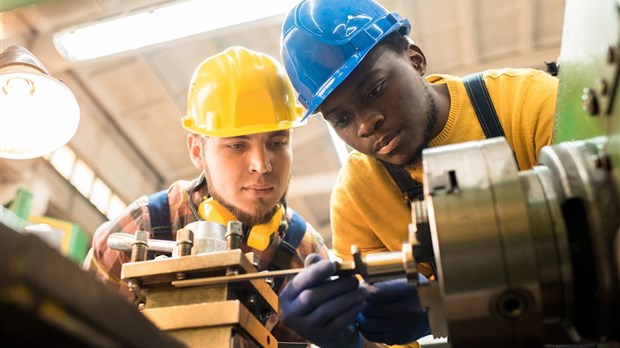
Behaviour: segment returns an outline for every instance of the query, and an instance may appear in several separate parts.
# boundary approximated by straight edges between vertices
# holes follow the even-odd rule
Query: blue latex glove
[[[430,334],[430,330],[426,311],[421,308],[416,287],[409,285],[405,279],[396,279],[368,285],[369,291],[369,296],[356,320],[362,335],[370,341],[391,344],[403,344],[412,342],[426,335]],[[429,282],[424,276],[420,275],[419,283]]]
[[[359,282],[355,276],[341,276],[334,280],[329,279],[336,272],[336,266],[328,260],[322,260],[318,254],[310,254],[305,261],[306,268],[296,275],[286,286],[279,296],[283,323],[300,335],[320,347],[358,347],[362,343],[357,330],[354,325],[356,316],[359,312],[368,293],[365,288],[359,286]]]

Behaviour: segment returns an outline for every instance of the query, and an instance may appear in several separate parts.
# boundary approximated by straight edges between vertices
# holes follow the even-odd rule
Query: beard
[[[415,170],[421,168],[422,164],[422,154],[424,149],[428,148],[428,144],[434,137],[437,125],[438,111],[436,97],[429,85],[424,85],[426,92],[426,103],[428,108],[427,121],[425,127],[425,131],[423,135],[423,145],[416,150],[412,160],[403,166],[406,170]]]
[[[253,226],[263,224],[269,222],[278,210],[278,205],[268,206],[263,198],[257,198],[255,204],[257,208],[255,213],[249,213],[238,208],[233,203],[228,201],[221,196],[212,184],[208,170],[205,168],[204,172],[209,194],[211,196],[223,206],[229,210],[244,226]],[[286,195],[286,190],[280,199],[279,202],[283,202]]]

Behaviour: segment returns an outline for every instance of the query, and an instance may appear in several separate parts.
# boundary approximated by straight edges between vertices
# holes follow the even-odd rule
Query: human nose
[[[256,148],[250,152],[250,164],[249,168],[250,172],[267,173],[271,172],[272,168],[271,161],[271,154],[269,150],[265,146],[261,146]]]
[[[372,110],[367,111],[363,111],[358,113],[358,136],[364,138],[370,136],[382,124],[384,119],[383,115],[379,112]]]

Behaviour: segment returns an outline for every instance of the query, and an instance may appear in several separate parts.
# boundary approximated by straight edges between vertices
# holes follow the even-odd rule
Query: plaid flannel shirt
[[[84,262],[83,269],[96,272],[96,277],[129,298],[133,297],[125,281],[120,279],[122,264],[130,261],[130,253],[109,249],[107,242],[108,236],[115,232],[134,233],[138,230],[152,231],[148,205],[148,196],[142,196],[133,202],[113,220],[103,223],[94,234],[92,245]],[[173,233],[172,240],[176,238],[177,230],[196,220],[190,208],[190,200],[197,207],[208,194],[206,185],[196,191],[190,196],[190,192],[200,178],[190,181],[179,180],[172,184],[168,190],[171,224]],[[317,253],[323,257],[328,259],[328,252],[323,239],[313,227],[307,223],[307,229],[304,237],[297,248],[297,254],[291,261],[290,268],[303,268],[303,260],[309,253]],[[281,239],[277,236],[265,251],[255,250],[243,245],[244,252],[253,251],[258,258],[260,269],[266,269]],[[290,210],[287,214],[289,220],[291,215]]]

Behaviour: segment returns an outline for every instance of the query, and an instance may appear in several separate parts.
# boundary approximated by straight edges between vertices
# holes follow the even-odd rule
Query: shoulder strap
[[[297,252],[296,250],[306,232],[306,222],[300,215],[295,212],[294,211],[292,217],[288,225],[288,227],[283,238],[278,246],[270,263],[269,268],[273,270],[285,269],[290,268],[290,262]]]
[[[277,248],[269,265],[269,270],[275,270],[288,269],[293,258],[297,253],[297,248],[301,242],[307,230],[307,225],[305,220],[300,215],[295,212],[294,211],[283,239],[281,240],[280,244]],[[282,284],[284,278],[276,278],[274,281],[274,285],[273,289],[277,294]]]
[[[505,137],[505,133],[502,127],[485,83],[482,72],[472,74],[468,75],[463,78],[463,82],[483,130],[487,138],[501,137]],[[513,149],[513,156],[518,167],[518,163],[516,154]]]
[[[483,130],[487,138],[506,136],[500,122],[485,84],[483,73],[479,72],[465,76],[462,80],[467,92]]]
[[[416,181],[410,176],[408,172],[401,167],[389,163],[383,162],[388,172],[394,181],[401,190],[402,196],[407,203],[410,201],[423,199],[423,188],[422,184]]]
[[[167,190],[163,190],[152,194],[148,196],[148,207],[154,239],[172,240],[172,227],[170,221],[170,211]]]
[[[284,241],[286,242],[295,249],[298,247],[305,234],[306,230],[306,221],[297,212],[293,212],[291,220],[288,227],[287,232],[284,237]]]

